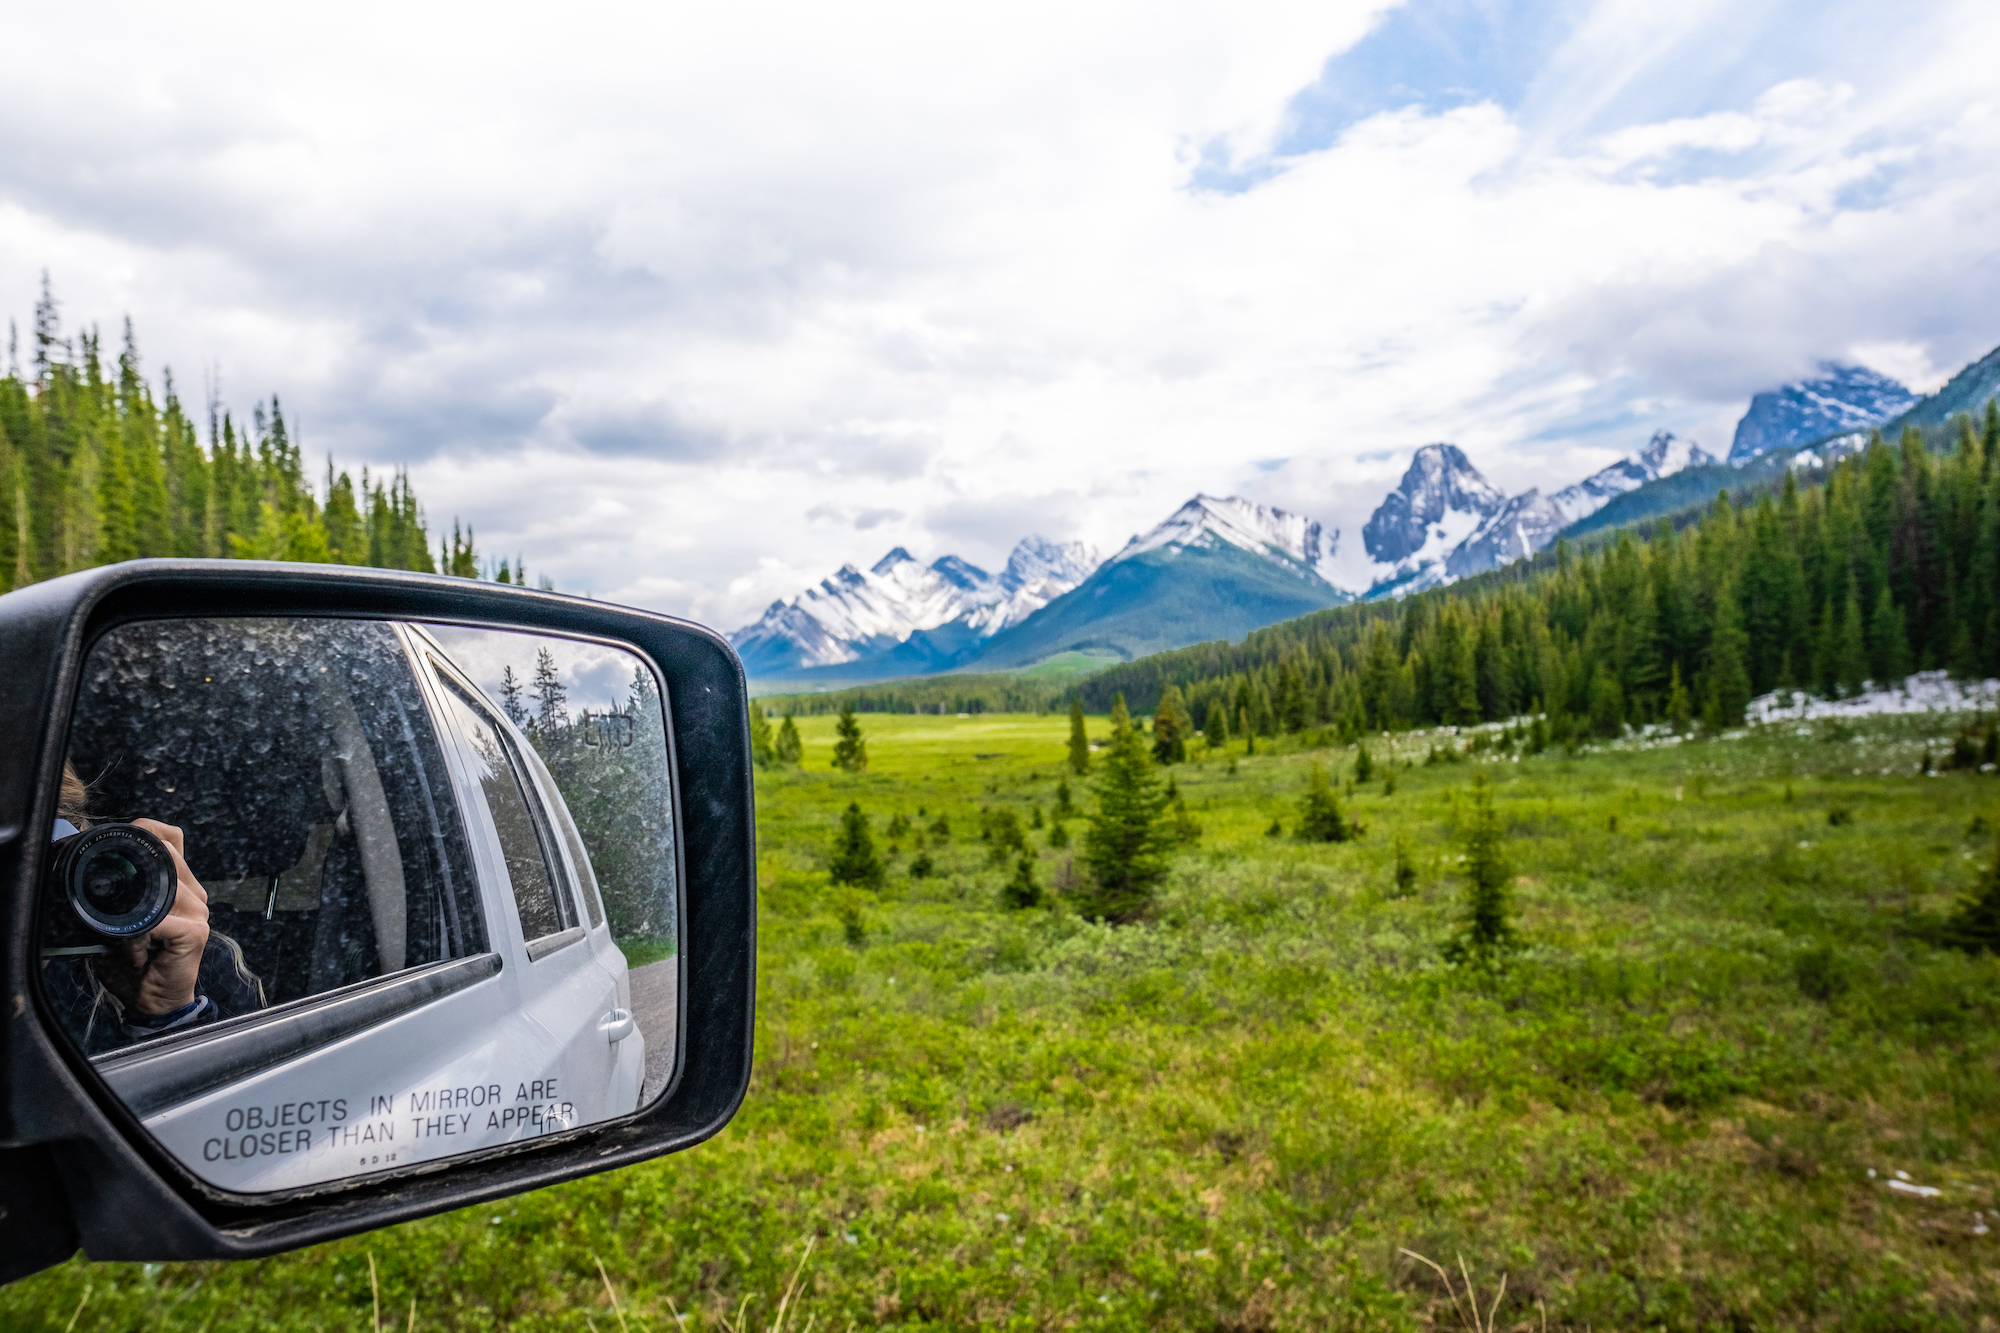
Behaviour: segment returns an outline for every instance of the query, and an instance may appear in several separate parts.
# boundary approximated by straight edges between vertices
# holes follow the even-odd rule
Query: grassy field
[[[1107,929],[1057,909],[1000,910],[1001,868],[975,836],[982,805],[1049,812],[1063,757],[1063,718],[866,717],[870,770],[852,777],[828,768],[833,718],[803,719],[807,766],[760,780],[762,949],[757,1072],[748,1103],[724,1135],[687,1155],[253,1265],[70,1265],[0,1291],[0,1324],[13,1329],[369,1329],[378,1294],[383,1328],[439,1329],[769,1329],[812,1330],[935,1325],[1217,1330],[1472,1327],[1425,1255],[1500,1328],[1992,1328],[2000,1314],[2000,1235],[1984,1234],[2000,1199],[2000,963],[1924,945],[1920,922],[1946,910],[1993,857],[1996,779],[1919,772],[1952,727],[1926,719],[1768,728],[1741,738],[1492,762],[1524,946],[1496,976],[1442,963],[1461,897],[1456,830],[1477,761],[1423,765],[1440,733],[1401,737],[1393,795],[1377,777],[1345,803],[1368,830],[1358,843],[1306,846],[1284,836],[1314,761],[1353,773],[1353,750],[1278,748],[1174,769],[1203,834],[1181,857],[1151,919]],[[949,819],[936,877],[911,881],[906,840],[852,942],[822,868],[835,821],[851,800],[875,818]],[[1390,867],[1400,834],[1420,874],[1400,897]],[[1035,831],[1044,884],[1068,872]],[[1899,1170],[1935,1196],[1893,1191]]]

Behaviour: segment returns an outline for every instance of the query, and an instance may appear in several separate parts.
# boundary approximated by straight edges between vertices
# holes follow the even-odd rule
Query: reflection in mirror
[[[500,631],[326,619],[176,619],[124,624],[98,639],[84,663],[42,904],[40,988],[54,1021],[169,1152],[208,1183],[245,1193],[292,1189],[500,1146],[630,1113],[664,1092],[678,1046],[677,881],[669,763],[661,688],[643,658],[616,646]]]

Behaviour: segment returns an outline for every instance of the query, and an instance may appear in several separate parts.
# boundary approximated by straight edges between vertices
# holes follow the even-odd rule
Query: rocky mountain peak
[[[1919,401],[1916,395],[1896,380],[1864,367],[1823,362],[1815,378],[1796,381],[1754,396],[1745,415],[1738,424],[1728,459],[1733,466],[1742,464],[1768,451],[1806,444],[1841,432],[1871,429],[1907,411]]]
[[[1418,449],[1396,490],[1387,496],[1363,528],[1364,549],[1377,562],[1393,565],[1419,553],[1439,537],[1432,529],[1440,525],[1456,528],[1445,520],[1453,516],[1474,516],[1471,526],[1499,510],[1507,498],[1481,475],[1457,445],[1437,442]]]
[[[985,571],[955,555],[946,555],[933,562],[930,568],[955,587],[968,591],[985,591],[993,585],[993,577]]]
[[[1321,526],[1316,520],[1240,498],[1196,495],[1151,531],[1133,538],[1113,560],[1125,560],[1152,550],[1226,544],[1278,562],[1298,565],[1309,571],[1316,570],[1326,545]]]
[[[1057,543],[1039,534],[1030,534],[1019,542],[1013,550],[1000,576],[1001,586],[1011,593],[1048,581],[1062,583],[1067,589],[1083,581],[1101,562],[1094,548],[1084,541]]]

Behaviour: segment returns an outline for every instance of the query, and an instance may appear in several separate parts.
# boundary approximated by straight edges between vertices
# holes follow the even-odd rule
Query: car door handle
[[[633,1032],[635,1025],[634,1015],[627,1009],[612,1009],[600,1021],[598,1028],[605,1036],[608,1043],[614,1044],[621,1041]]]

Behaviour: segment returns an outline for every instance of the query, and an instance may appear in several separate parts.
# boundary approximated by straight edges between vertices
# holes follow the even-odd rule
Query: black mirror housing
[[[149,1261],[256,1257],[478,1203],[685,1149],[720,1131],[742,1100],[750,1078],[755,977],[755,834],[746,684],[740,661],[722,637],[689,622],[568,596],[439,576],[332,566],[145,559],[73,574],[0,595],[0,752],[11,760],[0,769],[0,1138],[0,1282],[61,1262],[80,1245],[93,1259]],[[215,1189],[167,1154],[57,1028],[37,978],[41,884],[52,853],[47,831],[55,820],[69,729],[86,653],[105,632],[133,621],[196,617],[311,617],[456,625],[622,643],[645,657],[664,685],[681,863],[677,1073],[664,1096],[632,1114],[454,1160],[414,1165],[326,1188],[257,1200]]]

